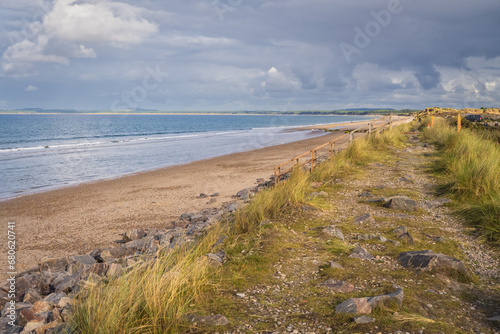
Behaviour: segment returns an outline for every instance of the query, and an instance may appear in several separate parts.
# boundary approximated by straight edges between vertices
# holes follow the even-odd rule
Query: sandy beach
[[[115,245],[113,241],[120,238],[119,234],[134,228],[166,228],[184,212],[197,212],[206,208],[215,207],[234,200],[233,195],[240,190],[249,187],[255,186],[258,178],[268,178],[273,174],[274,166],[340,136],[344,132],[337,132],[305,140],[241,153],[232,154],[142,173],[35,194],[0,202],[1,224],[6,230],[8,222],[16,222],[16,241],[17,249],[16,268],[19,273],[36,265],[45,257],[60,257],[70,255],[87,253],[98,247],[106,248]],[[212,194],[217,193],[221,194],[215,203],[207,205],[208,198],[199,198],[200,193]],[[0,259],[0,268],[7,268],[7,256]],[[6,250],[7,233],[2,233],[2,248]],[[6,278],[6,270],[2,269],[0,279]],[[345,142],[348,138],[343,138],[340,142]]]

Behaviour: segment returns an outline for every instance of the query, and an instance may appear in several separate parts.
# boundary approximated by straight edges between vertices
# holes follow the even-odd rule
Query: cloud
[[[38,89],[38,87],[31,85],[28,86],[23,90],[27,92],[37,91]]]
[[[97,54],[93,47],[86,46],[86,44],[99,45],[106,45],[123,48],[133,44],[139,44],[149,35],[158,31],[158,25],[143,18],[138,14],[142,9],[124,3],[105,1],[95,3],[91,0],[76,3],[76,0],[56,0],[52,8],[43,15],[35,14],[34,18],[40,17],[41,21],[26,23],[20,33],[11,32],[10,36],[15,37],[18,41],[14,43],[4,51],[2,67],[3,71],[24,75],[37,63],[51,63],[68,65],[71,58],[96,58]]]
[[[77,0],[56,0],[52,10],[44,17],[43,22],[46,32],[50,35],[63,40],[81,43],[109,43],[113,46],[118,47],[123,47],[132,44],[139,44],[149,35],[158,31],[158,25],[143,18],[137,14],[138,8],[127,4],[116,2],[104,1],[93,3],[75,3]]]
[[[266,92],[286,92],[294,90],[300,87],[300,82],[293,75],[289,74],[287,75],[283,73],[278,71],[275,67],[271,67],[268,71],[266,76],[266,80],[261,83],[261,87],[262,86]]]

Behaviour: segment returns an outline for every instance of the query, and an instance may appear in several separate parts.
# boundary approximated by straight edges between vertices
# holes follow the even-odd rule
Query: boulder
[[[373,217],[370,213],[365,213],[365,214],[355,217],[353,221],[355,222],[353,223],[360,223],[358,224],[367,223],[374,223],[375,221]]]
[[[372,312],[372,308],[368,301],[368,297],[362,298],[351,298],[336,306],[335,311],[336,313],[347,314],[369,314]]]
[[[344,240],[345,238],[341,230],[334,226],[331,225],[324,228],[323,227],[322,233],[326,235],[334,237],[340,240]]]
[[[384,306],[388,306],[392,304],[402,305],[404,294],[403,290],[399,287],[396,286],[396,290],[392,293],[387,294],[373,297],[355,298],[351,298],[336,306],[336,313],[353,314],[370,314],[374,308]]]
[[[423,201],[417,205],[423,209],[430,210],[438,207],[443,205],[443,204],[451,202],[451,200],[446,198],[439,198],[439,199],[428,201]]]
[[[56,273],[65,271],[69,263],[68,258],[64,257],[65,258],[49,258],[44,260],[39,264],[39,268],[40,272],[47,276],[51,276]]]
[[[123,245],[118,247],[108,248],[103,250],[100,255],[103,261],[108,262],[113,262],[117,259],[125,257],[129,255],[131,255],[136,251],[131,249],[130,249]]]
[[[59,293],[52,293],[44,298],[43,301],[49,302],[50,303],[54,305],[58,305],[60,301],[64,298],[68,298],[66,294],[61,292]]]
[[[66,268],[66,271],[71,275],[80,272],[94,264],[96,262],[94,258],[90,255],[81,255],[77,256],[72,256],[68,258],[68,264]]]
[[[230,203],[229,203],[226,209],[229,212],[235,212],[240,209],[243,208],[244,204],[240,202],[232,202]]]
[[[334,261],[329,261],[328,264],[330,268],[341,269],[343,270],[345,268],[336,262]]]
[[[37,314],[46,312],[51,311],[54,307],[52,303],[45,301],[41,300],[43,301],[38,301],[34,303],[30,310],[32,313],[36,315]]]
[[[18,321],[18,325],[23,327],[29,322],[33,321],[42,322],[45,320],[43,316],[34,314],[31,310],[27,309],[23,309],[19,312]]]
[[[191,221],[191,217],[195,215],[195,213],[185,213],[181,214],[181,215],[179,219],[182,221],[189,221],[189,222]]]
[[[123,275],[124,271],[123,267],[120,264],[116,263],[112,263],[109,267],[106,273],[106,276],[111,277],[119,277]]]
[[[37,291],[33,289],[29,289],[24,296],[23,302],[33,304],[37,301],[41,300],[42,298],[38,291]]]
[[[332,279],[330,279],[318,285],[320,286],[328,288],[338,293],[348,293],[353,291],[355,286],[348,282]]]
[[[398,238],[402,235],[406,233],[408,233],[408,231],[406,227],[404,226],[400,226],[396,228],[393,230],[393,234],[394,232]]]
[[[402,266],[406,268],[417,269],[425,271],[430,271],[436,269],[450,269],[467,274],[467,270],[464,263],[457,259],[448,256],[441,253],[435,253],[430,250],[425,250],[421,251],[413,251],[401,253],[398,258],[398,260]]]
[[[136,240],[144,238],[146,236],[146,232],[142,229],[132,229],[134,230],[130,230],[125,233],[123,239],[127,242]]]
[[[240,191],[236,194],[236,197],[238,197],[243,200],[249,199],[255,196],[255,194],[258,190],[258,189],[254,187],[252,188],[247,188]]]
[[[353,317],[353,322],[355,322],[357,324],[362,324],[371,323],[375,322],[375,319],[370,317],[364,316],[359,316],[354,318]]]
[[[385,198],[385,203],[383,206],[394,210],[405,211],[416,211],[418,207],[417,203],[415,200],[411,199],[406,196],[392,196],[394,197]]]
[[[360,246],[358,246],[354,248],[352,252],[349,256],[350,257],[356,258],[364,260],[370,260],[374,258],[374,256],[370,254],[367,250]]]
[[[57,323],[59,322],[53,321],[36,328],[35,331],[36,334],[45,334],[47,330],[56,328],[57,327],[61,324]]]

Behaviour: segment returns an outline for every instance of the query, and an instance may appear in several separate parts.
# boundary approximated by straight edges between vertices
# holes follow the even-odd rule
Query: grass
[[[459,133],[444,120],[437,118],[435,127],[423,129],[422,136],[425,140],[435,143],[440,148],[440,158],[436,166],[436,172],[445,174],[447,182],[442,188],[443,192],[454,197],[460,204],[455,212],[463,217],[472,225],[480,229],[486,239],[500,247],[500,144],[492,140],[486,139],[478,133],[478,130],[463,129]]]

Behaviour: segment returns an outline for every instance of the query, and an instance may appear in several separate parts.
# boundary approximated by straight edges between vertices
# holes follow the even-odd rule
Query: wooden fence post
[[[369,136],[372,134],[373,130],[373,125],[374,124],[370,123],[368,125],[369,129],[368,127],[368,132]]]
[[[462,115],[458,114],[457,128],[457,132],[460,132],[461,130],[461,116]]]
[[[354,132],[351,131],[349,135],[350,135],[349,143],[352,143],[354,139]]]
[[[311,151],[311,166],[310,170],[312,173],[314,166],[314,151]]]
[[[391,112],[390,115],[390,119],[389,124],[390,122],[389,128],[392,129],[393,125],[393,116]]]

